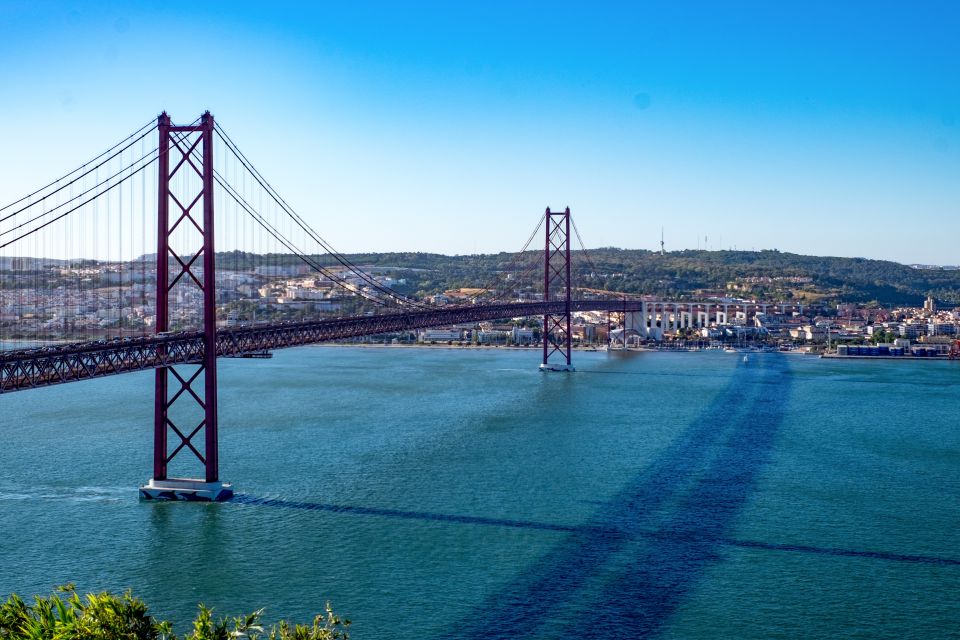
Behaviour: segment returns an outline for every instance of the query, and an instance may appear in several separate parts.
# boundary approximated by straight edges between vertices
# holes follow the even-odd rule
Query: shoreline
[[[435,349],[493,350],[510,350],[538,352],[542,351],[542,346],[490,345],[461,345],[435,344],[435,345],[412,343],[385,344],[381,343],[355,343],[333,342],[321,342],[303,346],[316,347],[350,347],[373,348],[397,348],[401,349],[410,348]],[[606,352],[607,348],[585,347],[572,347],[572,351],[583,352]]]
[[[571,351],[581,353],[604,353],[619,352],[642,353],[700,353],[709,352],[724,353],[728,355],[749,355],[753,354],[774,353],[787,356],[796,356],[817,357],[835,360],[875,360],[950,361],[948,356],[842,356],[834,353],[826,354],[798,350],[786,351],[738,351],[734,354],[730,354],[722,349],[662,349],[647,347],[613,349],[592,347],[573,347]],[[349,347],[366,348],[469,350],[500,350],[542,352],[542,346],[531,347],[499,345],[456,345],[438,344],[432,345],[415,343],[407,344],[358,343],[324,342],[303,346],[326,348]]]
[[[879,360],[921,360],[944,361],[950,361],[949,355],[919,356],[909,356],[903,355],[899,356],[885,355],[841,355],[833,353],[829,354],[824,354],[820,357],[834,359]]]
[[[409,343],[391,344],[371,343],[322,342],[303,346],[317,347],[401,348],[444,349],[485,350],[508,350],[542,352],[542,346],[491,345],[481,345],[467,344],[461,345]],[[572,352],[594,352],[598,353],[613,352],[646,352],[691,353],[712,352],[725,353],[723,349],[660,348],[646,346],[637,347],[609,349],[605,346],[599,347],[572,347]],[[793,355],[817,355],[795,351],[790,352],[778,352]],[[736,353],[764,353],[759,351],[739,351]]]

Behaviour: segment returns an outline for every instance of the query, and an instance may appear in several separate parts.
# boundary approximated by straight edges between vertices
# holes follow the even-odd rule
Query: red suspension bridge
[[[438,306],[407,295],[338,252],[282,198],[208,112],[188,125],[174,125],[165,112],[86,164],[0,209],[0,311],[5,300],[20,309],[15,318],[0,316],[0,394],[147,369],[154,369],[153,479],[140,490],[143,498],[226,499],[232,488],[220,480],[218,466],[217,359],[321,342],[447,325],[532,316],[543,316],[543,370],[571,370],[571,314],[580,311],[643,312],[643,323],[651,321],[643,302],[622,297],[579,299],[573,281],[578,271],[596,269],[581,241],[583,265],[572,264],[571,233],[580,239],[568,208],[560,213],[547,209],[525,245],[480,292],[472,304]],[[282,299],[277,289],[292,276],[311,278],[312,317],[265,311],[253,300]],[[528,250],[543,226],[543,254]],[[518,292],[527,289],[532,300],[518,301]],[[159,140],[154,148],[147,139],[156,132]]]

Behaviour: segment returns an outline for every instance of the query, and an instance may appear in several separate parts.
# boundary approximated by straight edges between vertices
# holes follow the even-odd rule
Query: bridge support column
[[[574,371],[571,361],[572,338],[571,331],[570,220],[570,210],[568,206],[563,213],[553,213],[548,206],[545,213],[546,224],[544,278],[544,302],[560,301],[564,302],[564,312],[544,315],[543,340],[543,360],[540,366],[540,371]]]
[[[165,366],[155,369],[155,398],[153,478],[139,489],[143,499],[217,501],[232,497],[232,486],[220,481],[218,468],[216,326],[213,167],[214,117],[207,111],[196,126],[174,126],[166,112],[158,117],[159,145],[157,285],[156,332],[158,336],[184,327],[170,325],[170,301],[186,289],[202,292],[203,314],[196,322],[186,321],[193,331],[198,323],[202,326],[203,349],[192,363]],[[198,467],[191,453],[204,469],[202,477],[170,477],[169,470],[179,453],[187,459],[175,463],[176,473]],[[203,447],[193,440],[203,432]],[[176,440],[173,450],[169,449],[171,433]],[[165,357],[165,348],[158,348],[158,357]],[[196,157],[198,146],[203,159]]]
[[[622,336],[624,349],[628,346],[628,340],[631,335],[640,338],[644,337],[644,324],[645,320],[641,312],[634,311],[626,312],[623,312],[623,331]]]

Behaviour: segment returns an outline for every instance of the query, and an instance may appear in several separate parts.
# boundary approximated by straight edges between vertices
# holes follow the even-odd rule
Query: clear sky
[[[777,248],[784,251],[946,264],[960,263],[960,2],[811,1],[611,2],[49,2],[0,0],[0,131],[0,201],[4,204],[86,161],[164,109],[178,122],[190,122],[207,108],[287,200],[342,252],[404,250],[469,253],[519,249],[545,207],[571,207],[587,245],[657,249],[663,226],[667,248]]]

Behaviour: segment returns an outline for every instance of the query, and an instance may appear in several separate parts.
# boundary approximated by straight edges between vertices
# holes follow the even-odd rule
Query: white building
[[[436,342],[459,341],[462,337],[462,332],[458,329],[425,329],[420,331],[418,338],[419,342]]]
[[[514,344],[531,344],[534,340],[533,330],[528,328],[523,328],[515,326],[512,331],[512,340]]]

